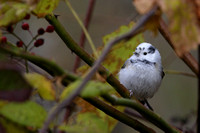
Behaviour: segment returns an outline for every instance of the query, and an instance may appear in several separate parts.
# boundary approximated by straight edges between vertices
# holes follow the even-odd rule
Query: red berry
[[[13,32],[13,27],[11,25],[7,27],[7,31],[11,33]]]
[[[23,42],[21,41],[17,41],[17,44],[16,42],[17,47],[22,47],[23,46]]]
[[[7,37],[3,36],[2,35],[0,42],[2,43],[6,43],[7,41]]]
[[[54,26],[51,25],[47,26],[46,31],[46,32],[51,33],[54,31]]]
[[[40,38],[41,39],[37,39],[34,44],[35,47],[38,47],[44,44],[44,39]]]
[[[30,19],[30,14],[25,14],[27,15],[23,18],[27,20]]]
[[[41,28],[39,29],[38,30],[38,35],[43,35],[45,32],[46,31],[42,28]]]
[[[29,24],[27,23],[23,23],[21,27],[22,27],[23,30],[29,30]]]

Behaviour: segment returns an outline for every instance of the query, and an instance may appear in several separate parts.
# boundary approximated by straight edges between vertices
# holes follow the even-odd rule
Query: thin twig
[[[195,58],[188,52],[186,54],[185,52],[181,58],[190,68],[197,76],[199,75],[199,71],[198,64]],[[174,49],[174,46],[172,41],[170,37],[170,34],[167,28],[167,26],[163,19],[160,19],[159,32],[160,30],[160,32],[163,36],[168,42],[173,49]]]
[[[45,133],[48,128],[48,127],[50,123],[55,117],[64,107],[69,106],[70,103],[75,99],[77,95],[79,95],[82,90],[87,83],[92,77],[98,69],[102,61],[103,61],[107,54],[110,50],[113,45],[122,40],[127,40],[134,36],[140,32],[143,25],[147,23],[150,17],[152,17],[155,13],[156,10],[157,12],[157,8],[152,9],[149,13],[142,17],[139,21],[134,27],[132,30],[112,40],[107,44],[98,60],[95,62],[93,66],[89,72],[77,88],[72,94],[65,99],[59,104],[58,105],[48,116],[48,117],[45,122],[41,130],[40,129],[40,133]]]
[[[18,35],[13,32],[11,34],[15,37],[20,41],[23,43],[24,49],[26,53],[28,47],[26,46],[24,42]],[[28,62],[29,61],[25,60],[25,63],[26,73],[30,72],[29,71],[29,67]]]
[[[13,32],[11,34],[15,37],[20,41],[23,42],[23,45],[26,50],[27,48],[27,47],[24,42],[18,35]]]
[[[92,16],[93,11],[95,3],[96,0],[90,0],[89,3],[89,4],[86,15],[84,22],[84,25],[86,29],[88,29]],[[80,65],[81,60],[79,56],[76,56],[75,62],[74,65],[73,70],[75,73],[77,69]],[[80,47],[84,48],[85,40],[85,35],[82,29],[81,33],[80,42],[79,43]]]
[[[98,55],[94,44],[87,30],[84,25],[80,19],[78,15],[72,7],[72,6],[69,1],[70,0],[65,0],[66,3],[70,9],[72,13],[81,27],[84,32],[87,39],[89,43],[89,45],[90,45],[96,59],[98,56]]]
[[[28,44],[27,47],[29,47],[32,43],[35,39],[36,41],[36,38],[40,35],[38,34],[34,36]],[[30,50],[29,49],[29,51],[30,51]]]
[[[167,74],[171,74],[182,75],[190,77],[197,78],[197,76],[193,74],[185,72],[178,71],[172,70],[165,70],[164,72]]]
[[[200,133],[200,125],[199,127],[200,123],[200,74],[199,72],[198,81],[198,107],[197,120],[197,133]],[[200,70],[200,44],[198,47],[198,56],[199,66],[198,66]]]

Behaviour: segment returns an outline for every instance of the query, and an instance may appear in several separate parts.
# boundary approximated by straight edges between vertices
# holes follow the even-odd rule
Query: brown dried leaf
[[[137,10],[140,14],[144,14],[150,11],[153,7],[154,6],[155,6],[157,0],[133,0],[133,4],[134,4]]]
[[[171,1],[165,0],[165,2],[161,4],[162,9],[166,14],[168,18],[168,29],[169,29],[176,53],[180,56],[182,56],[182,54],[188,51],[197,47],[197,46],[200,42],[200,32],[198,23],[198,19],[194,11],[195,11],[194,8],[195,10],[194,4],[187,0],[177,0]]]
[[[193,1],[187,0],[175,0],[171,1],[167,0],[151,0],[147,1],[143,0],[134,0],[133,2],[135,5],[137,10],[142,14],[146,13],[151,10],[154,5],[158,4],[158,5],[164,14],[166,14],[168,25],[168,31],[169,29],[171,39],[174,45],[175,50],[178,56],[182,56],[184,54],[183,53],[187,52],[192,49],[196,48],[197,46],[200,42],[200,13],[200,2],[197,0]],[[158,25],[158,23],[156,22],[160,21],[155,19],[153,21],[149,19],[149,23],[146,26],[147,29],[153,29],[154,32],[156,27],[152,26],[154,25]]]

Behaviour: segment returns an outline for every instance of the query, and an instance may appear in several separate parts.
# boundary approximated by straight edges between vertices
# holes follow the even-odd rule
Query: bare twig
[[[98,58],[98,54],[97,54],[95,46],[87,30],[84,25],[80,19],[80,18],[76,12],[73,8],[70,2],[68,1],[70,0],[65,0],[66,3],[72,13],[81,27],[86,37],[91,48],[93,52],[95,57]]]
[[[200,133],[200,125],[199,127],[200,123],[200,74],[199,72],[198,81],[198,108],[197,121],[197,133]],[[200,44],[198,47],[198,56],[199,66],[198,66],[200,70]]]
[[[75,91],[69,96],[65,99],[59,104],[58,105],[49,115],[44,124],[41,130],[40,129],[40,133],[45,133],[48,128],[49,125],[52,120],[64,107],[69,106],[70,103],[74,100],[77,95],[79,95],[83,88],[92,77],[98,69],[101,63],[104,59],[109,51],[113,45],[122,40],[127,40],[134,36],[140,32],[143,25],[147,23],[150,17],[151,18],[155,13],[156,10],[157,12],[157,7],[156,7],[147,14],[142,17],[139,21],[133,28],[133,29],[126,33],[112,40],[107,44],[98,60],[95,62],[93,66],[89,72],[83,80]]]
[[[172,70],[165,70],[164,72],[167,74],[173,74],[186,76],[196,78],[198,77],[194,74],[189,73],[185,72],[178,71]]]
[[[87,10],[86,16],[84,21],[84,25],[86,29],[88,29],[92,16],[93,11],[95,3],[96,0],[90,0],[89,2],[89,6]],[[79,56],[76,56],[76,59],[74,64],[73,71],[75,72],[80,65],[80,63],[81,61]],[[81,33],[80,42],[79,43],[80,47],[84,48],[85,39],[85,35],[83,31]]]
[[[188,52],[186,54],[185,52],[181,58],[190,68],[198,77],[199,71],[198,64],[195,58]],[[168,42],[173,49],[174,49],[174,46],[172,41],[170,37],[170,34],[167,28],[167,26],[163,20],[161,18],[160,21],[159,30],[160,32],[163,36]]]

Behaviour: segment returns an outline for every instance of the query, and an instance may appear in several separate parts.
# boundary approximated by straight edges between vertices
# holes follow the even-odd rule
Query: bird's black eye
[[[142,54],[147,55],[147,53],[145,52]]]

